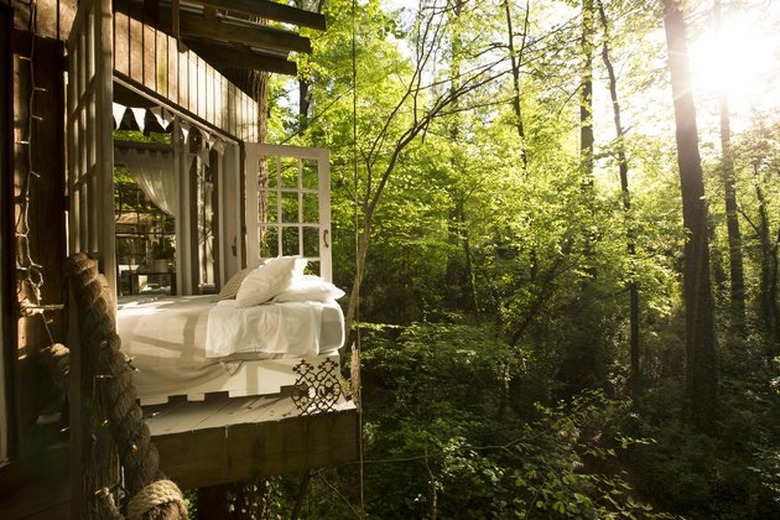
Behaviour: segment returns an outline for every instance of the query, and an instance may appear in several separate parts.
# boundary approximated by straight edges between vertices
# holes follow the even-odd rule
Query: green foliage
[[[372,241],[363,266],[359,317],[362,323],[366,514],[370,518],[652,518],[658,509],[693,518],[768,518],[778,515],[778,371],[767,361],[778,355],[779,330],[768,293],[777,286],[779,126],[767,115],[733,138],[747,282],[748,330],[744,337],[729,337],[725,323],[727,245],[716,146],[705,150],[706,191],[712,218],[714,282],[718,284],[722,408],[714,432],[693,432],[680,423],[687,365],[680,275],[685,244],[671,102],[667,82],[665,42],[658,38],[661,4],[653,1],[603,2],[608,17],[611,58],[618,72],[618,91],[626,136],[616,142],[600,62],[596,60],[594,186],[584,190],[579,167],[579,65],[580,2],[508,2],[520,72],[518,79],[520,122],[512,102],[516,94],[510,71],[504,2],[461,3],[424,2],[422,12],[406,8],[392,14],[377,0],[358,3],[342,0],[324,3],[329,30],[311,33],[314,54],[299,61],[300,79],[309,85],[311,98],[306,129],[292,100],[296,82],[273,79],[271,140],[330,148],[335,282],[346,289],[356,281],[356,241],[365,232]],[[310,518],[353,518],[359,515],[358,466],[350,465],[316,474],[305,509]],[[629,334],[628,285],[639,290],[641,394],[629,404]],[[497,76],[470,90],[428,120],[437,101],[492,64]],[[618,176],[617,145],[627,153],[630,207],[626,210]],[[277,482],[279,511],[290,511],[294,486],[284,479]],[[424,49],[434,57],[419,69]]]
[[[539,404],[527,414],[513,408],[509,398],[512,381],[523,373],[523,353],[507,345],[487,327],[418,323],[393,334],[367,333],[364,342],[364,399],[366,427],[366,492],[368,517],[389,518],[431,517],[435,515],[445,518],[521,518],[553,515],[572,518],[653,518],[652,508],[635,497],[620,467],[618,452],[642,442],[619,433],[619,422],[627,412],[627,404],[607,399],[603,393],[587,393],[575,398],[571,403],[548,407]]]

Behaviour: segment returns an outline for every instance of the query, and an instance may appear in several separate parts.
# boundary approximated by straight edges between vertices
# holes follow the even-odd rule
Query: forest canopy
[[[344,300],[353,356],[360,356],[360,388],[364,436],[361,463],[317,472],[302,511],[309,518],[767,518],[780,516],[778,247],[780,236],[780,4],[757,0],[650,0],[466,1],[296,0],[296,5],[325,13],[329,29],[312,35],[313,55],[299,57],[296,79],[271,78],[268,142],[324,147],[331,150],[334,280],[349,293]],[[296,499],[290,478],[269,479],[237,499],[258,518],[289,514]]]

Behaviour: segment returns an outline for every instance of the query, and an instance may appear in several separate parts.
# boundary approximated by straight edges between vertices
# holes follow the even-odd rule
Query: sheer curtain
[[[168,151],[149,150],[115,147],[115,163],[125,165],[133,179],[151,202],[168,215],[175,217],[178,207],[178,189],[174,170],[173,153]]]

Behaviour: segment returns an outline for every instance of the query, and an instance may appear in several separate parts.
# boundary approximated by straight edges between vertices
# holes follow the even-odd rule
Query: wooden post
[[[95,359],[96,352],[90,350],[99,346],[82,344],[80,313],[88,312],[88,309],[79,309],[74,298],[74,286],[75,280],[71,279],[68,298],[68,344],[70,351],[69,409],[70,415],[70,464],[71,486],[71,518],[89,520],[107,518],[107,497],[104,490],[119,483],[118,457],[108,429],[103,425],[105,415],[100,406],[99,394],[103,375],[94,373]],[[107,283],[103,290],[108,290]]]

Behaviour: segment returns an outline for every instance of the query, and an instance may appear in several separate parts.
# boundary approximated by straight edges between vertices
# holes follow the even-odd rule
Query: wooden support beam
[[[249,70],[264,70],[269,72],[293,75],[297,74],[297,65],[293,62],[282,59],[229,47],[210,45],[194,40],[187,39],[187,44],[194,51],[212,64],[217,64],[221,67],[232,67]]]
[[[182,36],[228,41],[232,43],[239,43],[285,53],[292,51],[311,53],[312,51],[310,40],[292,32],[265,26],[250,23],[234,18],[209,19],[179,11],[179,25]],[[165,24],[167,16],[163,15],[161,21]]]
[[[171,10],[161,9],[157,18],[145,21],[158,29],[176,37],[176,18],[179,18],[178,31],[180,35],[207,40],[226,41],[245,44],[285,54],[291,51],[312,53],[310,40],[292,31],[270,27],[232,16],[222,16],[212,17],[207,14],[220,6],[208,4],[202,13],[195,14],[176,9],[179,0],[172,0]],[[143,12],[143,4],[134,4],[133,0],[114,0],[114,6],[117,11],[139,19]]]
[[[191,0],[192,2],[215,7],[221,9],[241,12],[280,22],[321,30],[325,30],[327,27],[325,18],[322,14],[304,10],[273,2],[262,0]]]

